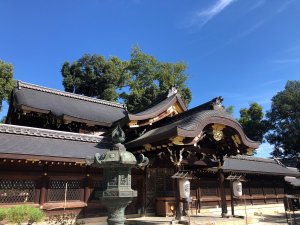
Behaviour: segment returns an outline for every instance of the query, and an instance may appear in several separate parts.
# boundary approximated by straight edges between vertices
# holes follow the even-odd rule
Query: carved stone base
[[[124,225],[125,219],[126,221],[125,214],[125,209],[127,206],[127,205],[131,203],[132,199],[132,197],[121,197],[123,198],[117,197],[103,197],[102,199],[101,197],[101,202],[107,207],[108,211],[108,220],[107,218],[108,225]]]

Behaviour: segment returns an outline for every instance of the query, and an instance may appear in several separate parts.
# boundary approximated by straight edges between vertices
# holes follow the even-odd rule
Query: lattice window
[[[80,200],[80,190],[82,182],[83,181],[77,180],[67,180],[69,181],[63,180],[50,180],[49,185],[48,191],[48,195],[47,197],[48,201],[64,201],[65,199],[65,194],[66,196],[66,200],[69,201],[76,200]]]
[[[0,182],[0,204],[11,203],[34,202],[35,193],[35,189],[36,183],[34,180],[13,180],[1,179]]]

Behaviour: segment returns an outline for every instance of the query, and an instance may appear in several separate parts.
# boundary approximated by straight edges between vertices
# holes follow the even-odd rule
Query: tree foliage
[[[15,84],[14,80],[13,79],[13,67],[12,65],[1,60],[0,61],[0,101],[0,110],[1,112],[2,104],[3,100],[8,100],[11,92]]]
[[[106,61],[104,57],[99,55],[85,55],[81,58],[73,63],[65,62],[62,67],[63,84],[66,91],[85,95],[111,101],[122,99],[126,104],[129,111],[138,111],[148,106],[163,94],[165,94],[171,87],[175,86],[179,91],[186,105],[191,101],[191,93],[189,89],[186,85],[187,75],[185,74],[186,64],[179,62],[175,63],[161,62],[154,57],[150,55],[143,53],[139,47],[134,47],[131,52],[130,60],[123,61],[116,57],[111,57]]]
[[[226,112],[232,116],[234,115],[234,107],[235,106],[231,105],[225,108],[225,110]]]
[[[63,84],[66,91],[107,100],[112,101],[116,101],[118,98],[118,94],[115,89],[120,88],[124,83],[125,77],[124,75],[127,63],[120,60],[116,57],[111,57],[106,61],[104,57],[99,55],[92,55],[86,54],[77,61],[71,64],[69,62],[65,62],[62,67],[61,71],[63,78]]]
[[[272,99],[271,110],[267,113],[267,117],[271,125],[269,134],[265,137],[269,142],[274,145],[274,150],[272,154],[275,156],[292,156],[300,154],[300,81],[288,81],[286,85],[284,90],[277,93]]]
[[[255,102],[250,104],[249,108],[244,108],[240,109],[240,117],[239,121],[243,128],[247,136],[252,140],[262,142],[263,140],[264,135],[267,131],[268,128],[267,121],[263,119],[264,117],[262,106]]]

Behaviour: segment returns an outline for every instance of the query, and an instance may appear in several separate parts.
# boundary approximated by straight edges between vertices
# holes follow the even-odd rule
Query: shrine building
[[[92,98],[39,86],[18,81],[11,95],[11,99],[5,123],[0,125],[0,208],[23,204],[30,205],[41,208],[48,214],[60,214],[65,210],[83,217],[104,216],[107,212],[96,193],[104,190],[102,169],[92,167],[88,162],[98,153],[103,153],[109,150],[112,145],[110,134],[113,128],[119,124],[126,134],[125,148],[138,157],[141,153],[149,159],[149,164],[143,168],[132,169],[132,189],[137,190],[138,195],[126,209],[126,214],[136,216],[155,215],[166,216],[173,215],[178,191],[175,182],[174,175],[188,177],[191,184],[191,208],[200,209],[220,207],[225,214],[227,206],[240,204],[243,200],[231,199],[231,189],[229,177],[233,176],[241,178],[246,201],[248,205],[282,203],[284,194],[292,192],[297,195],[299,191],[285,181],[285,177],[300,177],[300,172],[288,168],[277,160],[257,158],[253,153],[261,144],[251,140],[247,137],[238,121],[226,112],[222,104],[223,98],[217,97],[192,109],[187,109],[176,89],[171,90],[145,110],[134,114],[129,113],[124,105],[118,103]]]

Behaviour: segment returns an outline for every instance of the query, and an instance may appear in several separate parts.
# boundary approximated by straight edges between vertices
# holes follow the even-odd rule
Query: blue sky
[[[251,102],[255,101],[262,105],[265,111],[270,108],[271,97],[284,88],[286,80],[299,80],[300,58],[300,0],[231,0],[191,1],[171,0],[167,1],[119,0],[66,0],[54,1],[32,0],[25,1],[4,0],[0,2],[0,19],[1,23],[0,44],[0,59],[14,64],[14,78],[27,82],[63,90],[60,70],[64,61],[74,61],[86,53],[108,56],[117,56],[124,60],[128,59],[132,46],[138,44],[144,52],[153,55],[160,60],[172,62],[182,61],[188,65],[189,80],[187,85],[192,89],[193,97],[190,108],[200,104],[220,95],[224,97],[224,106],[234,105],[236,118],[240,108],[248,106]],[[258,156],[267,156],[271,148],[267,143],[259,151]],[[6,112],[6,105],[0,115],[2,117]]]

